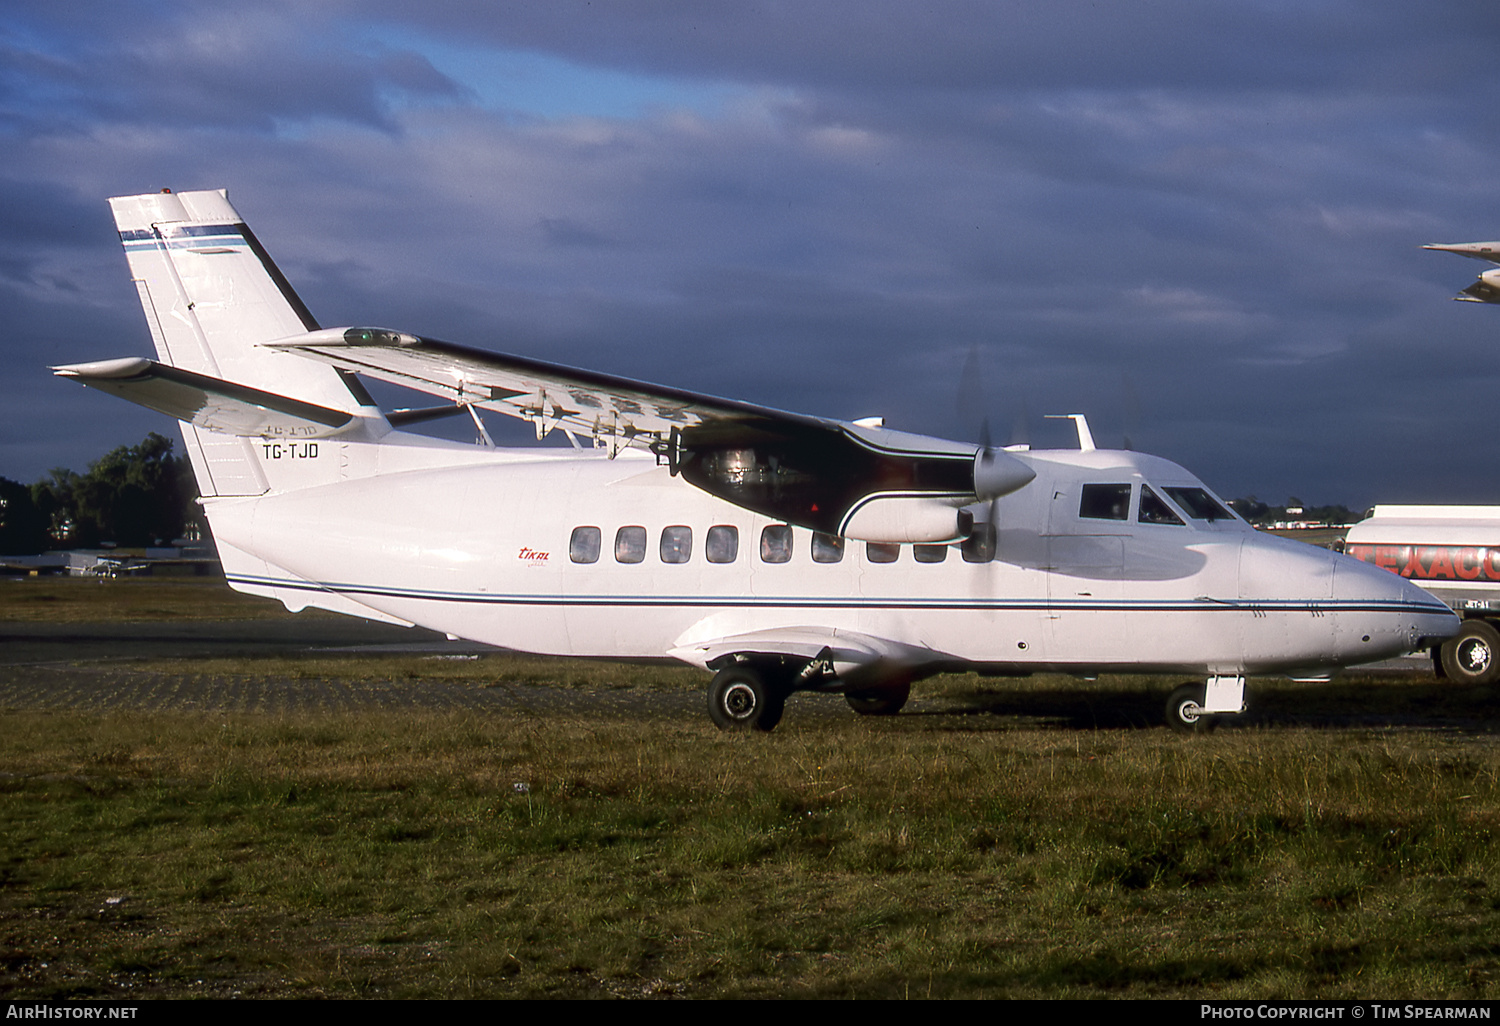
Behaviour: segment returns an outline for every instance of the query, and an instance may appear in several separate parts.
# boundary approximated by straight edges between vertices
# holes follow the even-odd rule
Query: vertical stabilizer
[[[354,412],[373,404],[358,381],[328,366],[264,348],[262,343],[315,330],[319,325],[229,201],[225,190],[174,193],[166,192],[115,198],[109,200],[160,362],[332,409]],[[253,440],[199,430],[183,422],[184,440],[205,496],[255,495],[274,485]]]

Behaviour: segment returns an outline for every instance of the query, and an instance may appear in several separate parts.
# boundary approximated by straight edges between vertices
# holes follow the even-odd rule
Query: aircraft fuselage
[[[1173,522],[1142,522],[1143,489],[1204,488],[1196,478],[1169,461],[1130,452],[1047,451],[1017,454],[1038,472],[1032,485],[995,503],[995,558],[968,562],[964,545],[874,546],[789,527],[689,487],[647,456],[549,450],[468,450],[462,465],[346,480],[246,500],[216,499],[207,508],[233,586],[299,605],[322,605],[331,596],[452,635],[530,652],[628,658],[673,656],[706,666],[715,651],[698,643],[806,627],[900,640],[900,660],[934,669],[970,663],[993,672],[1122,670],[1226,674],[1324,670],[1410,651],[1421,637],[1452,633],[1451,612],[1410,583],[1344,556],[1257,532],[1237,518],[1199,519],[1175,506]],[[1127,505],[1106,518],[1079,516],[1084,485],[1129,486]],[[324,442],[319,459],[338,460],[341,444]]]

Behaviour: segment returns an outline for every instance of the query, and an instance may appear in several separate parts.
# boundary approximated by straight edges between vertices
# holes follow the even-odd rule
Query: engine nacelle
[[[1009,452],[853,424],[817,423],[718,424],[682,429],[663,450],[674,472],[695,486],[742,507],[813,530],[861,540],[891,543],[947,543],[968,537],[973,523],[961,507],[1010,493],[1034,479],[1035,471],[1022,459]]]
[[[1500,267],[1482,273],[1476,282],[1461,291],[1460,296],[1467,301],[1474,301],[1492,303],[1500,303]]]
[[[967,539],[973,530],[973,516],[968,512],[941,501],[920,497],[873,497],[856,506],[846,517],[841,533],[844,537],[862,541],[891,544],[904,543],[943,544]]]

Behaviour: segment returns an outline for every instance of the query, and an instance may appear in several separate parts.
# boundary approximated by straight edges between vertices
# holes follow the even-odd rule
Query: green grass
[[[1185,740],[1166,733],[935,729],[914,721],[835,720],[772,736],[722,735],[699,723],[655,724],[416,713],[295,718],[242,716],[10,714],[1,747],[0,990],[13,998],[131,995],[364,996],[847,996],[1494,997],[1500,988],[1500,756],[1486,740],[1439,733],[1236,731]]]
[[[890,997],[1467,998],[1500,997],[1500,781],[1494,689],[1458,689],[1418,678],[1358,675],[1324,686],[1252,681],[1250,725],[1185,739],[1153,724],[1175,679],[1145,678],[990,680],[954,675],[919,684],[914,715],[860,720],[833,698],[798,695],[773,735],[719,734],[699,710],[706,676],[687,669],[496,655],[476,659],[318,654],[12,667],[11,678],[59,673],[82,698],[45,710],[0,711],[0,993],[10,999],[209,997]],[[505,689],[569,702],[499,701],[492,712],[378,711],[277,714],[226,707],[203,713],[96,710],[111,688],[146,678],[185,683],[267,677],[419,689]],[[0,584],[0,620],[47,594],[77,622],[284,615],[213,585],[122,581]]]
[[[97,579],[52,577],[0,579],[0,622],[144,622],[170,620],[209,620],[285,618],[291,616],[278,602],[232,592],[221,578],[151,578]],[[312,610],[297,616],[336,616]]]

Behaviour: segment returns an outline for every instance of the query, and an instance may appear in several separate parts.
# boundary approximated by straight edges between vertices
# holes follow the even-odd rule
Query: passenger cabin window
[[[659,552],[661,562],[672,564],[686,563],[690,560],[692,545],[692,532],[690,527],[677,525],[664,528],[660,537]]]
[[[730,525],[717,525],[709,528],[705,544],[705,555],[708,562],[721,564],[734,562],[737,558],[738,546],[738,528]]]
[[[570,540],[569,553],[572,563],[589,564],[597,562],[601,548],[601,529],[595,526],[582,526],[574,529]]]
[[[892,563],[898,559],[900,551],[900,544],[880,543],[869,542],[866,548],[866,557],[870,563]]]
[[[913,548],[914,557],[918,563],[940,563],[945,560],[948,549],[948,545],[934,544],[915,544]]]
[[[1195,487],[1166,487],[1163,491],[1193,518],[1206,520],[1210,522],[1222,519],[1233,519],[1233,515],[1221,505],[1204,489]]]
[[[815,531],[812,537],[812,559],[818,563],[837,563],[842,560],[844,553],[844,539],[838,536]]]
[[[995,525],[982,523],[977,525],[969,537],[962,542],[959,547],[964,561],[972,563],[987,563],[994,559],[997,546],[997,530]]]
[[[643,526],[625,526],[617,531],[614,549],[617,563],[639,563],[643,561],[646,548],[646,532]]]
[[[769,525],[763,529],[760,542],[760,553],[762,561],[766,563],[787,563],[792,557],[792,529],[787,525]]]
[[[1079,512],[1080,518],[1124,521],[1128,520],[1131,488],[1130,484],[1083,484]]]
[[[1177,515],[1149,486],[1143,486],[1138,519],[1139,523],[1150,524],[1185,526],[1184,522]]]

